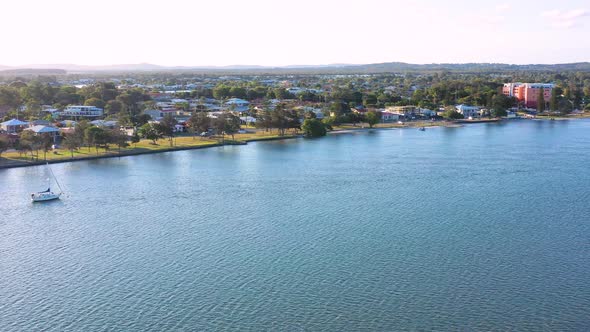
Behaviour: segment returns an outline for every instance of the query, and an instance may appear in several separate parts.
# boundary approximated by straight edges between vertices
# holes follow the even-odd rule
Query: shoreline
[[[198,145],[180,146],[150,150],[140,150],[140,148],[135,147],[130,150],[99,155],[31,161],[17,160],[9,159],[2,157],[0,161],[0,170],[43,165],[48,163],[53,164],[82,161],[143,155],[179,151],[193,150],[210,148],[233,145],[246,145],[251,142],[267,141],[303,138],[303,135],[270,136],[257,138],[250,138],[242,140],[228,140],[223,143],[215,143]],[[498,123],[508,119],[492,119],[494,120],[462,121],[414,122],[401,124],[395,123],[382,123],[378,124],[372,128],[363,125],[359,126],[357,125],[345,124],[327,133],[327,135],[350,131],[367,130],[400,129],[414,129],[424,127],[447,127],[452,128],[461,127],[467,124]],[[583,119],[588,117],[565,117],[558,120]],[[539,118],[529,119],[519,118],[522,120],[552,120],[548,118]]]
[[[302,138],[302,135],[287,135],[285,136],[267,137],[247,139],[242,141],[236,141],[228,140],[224,143],[215,143],[190,146],[182,146],[165,148],[153,150],[135,150],[137,148],[119,153],[117,152],[99,155],[79,157],[68,158],[52,159],[33,161],[13,160],[2,157],[6,161],[0,161],[7,164],[0,164],[0,170],[33,166],[38,166],[48,164],[55,164],[82,161],[113,158],[163,153],[168,152],[192,150],[211,148],[224,146],[239,145],[246,145],[250,142],[280,140],[298,138]]]

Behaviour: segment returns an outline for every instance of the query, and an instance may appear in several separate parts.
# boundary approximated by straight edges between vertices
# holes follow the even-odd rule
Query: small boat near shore
[[[42,202],[55,200],[59,199],[63,192],[60,185],[52,171],[47,162],[47,167],[49,171],[56,183],[60,191],[59,193],[54,193],[56,192],[51,191],[51,181],[48,177],[48,188],[47,190],[34,193],[31,193],[31,201],[34,202]]]

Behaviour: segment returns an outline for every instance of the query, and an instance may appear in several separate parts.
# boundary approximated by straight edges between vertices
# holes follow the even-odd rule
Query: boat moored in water
[[[32,192],[30,196],[32,202],[41,202],[50,201],[54,200],[59,199],[63,192],[63,191],[57,179],[49,166],[49,163],[47,163],[47,168],[49,172],[55,181],[60,191],[59,193],[54,193],[51,189],[51,180],[47,178],[48,182],[48,189],[44,191],[33,193]]]
[[[49,201],[59,199],[62,193],[55,193],[50,190],[50,188],[49,188],[45,191],[30,194],[32,202],[36,202]]]

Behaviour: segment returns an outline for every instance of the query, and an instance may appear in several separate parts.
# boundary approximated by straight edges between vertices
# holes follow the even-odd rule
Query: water
[[[334,330],[588,330],[590,326],[590,190],[590,120],[571,121],[520,121],[453,128],[386,130],[343,133],[316,140],[288,140],[209,149],[51,165],[69,196],[49,204],[31,204],[27,194],[43,189],[48,173],[45,166],[0,171],[0,331],[132,330]]]

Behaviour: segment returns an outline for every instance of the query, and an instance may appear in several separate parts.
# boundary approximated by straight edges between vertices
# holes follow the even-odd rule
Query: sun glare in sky
[[[145,63],[173,66],[236,65],[277,65],[351,63],[370,63],[400,61],[412,63],[473,62],[532,63],[557,63],[590,61],[590,4],[585,0],[560,1],[522,0],[517,2],[443,1],[434,0],[412,1],[383,0],[341,1],[302,0],[298,1],[244,0],[193,1],[189,0],[148,1],[8,0],[2,4],[0,65],[52,64],[67,63],[94,65]]]

